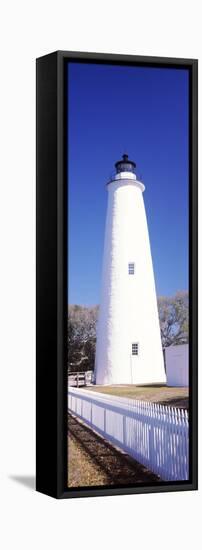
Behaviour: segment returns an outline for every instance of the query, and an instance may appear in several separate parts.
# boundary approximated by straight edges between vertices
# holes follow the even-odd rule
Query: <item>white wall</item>
[[[182,345],[174,346],[170,346],[165,349],[166,372],[167,378],[167,386],[178,386],[185,387],[189,385],[189,347],[187,343]]]
[[[2,505],[0,540],[3,550],[18,548],[22,550],[66,548],[97,550],[105,548],[125,549],[138,547],[151,550],[182,548],[186,550],[198,545],[201,535],[201,493],[182,492],[178,493],[84,499],[58,502],[29,490],[21,483],[14,482],[9,476],[33,476],[35,467],[35,407],[34,403],[35,383],[35,185],[35,58],[58,48],[62,49],[187,57],[198,57],[202,63],[200,0],[178,2],[171,0],[135,1],[101,0],[72,1],[60,0],[56,3],[49,0],[11,0],[2,2],[0,23],[1,59],[0,143],[1,151],[0,174],[1,197],[0,204],[0,248],[1,252],[0,287],[0,366],[1,370],[0,391],[1,448],[0,457],[0,501]],[[200,108],[200,130],[202,113]],[[200,91],[202,75],[200,70]],[[201,398],[199,401],[201,415]]]
[[[126,171],[119,180],[117,175],[116,180],[107,185],[108,197],[103,258],[102,290],[101,295],[97,335],[96,352],[96,384],[153,384],[166,382],[157,305],[155,285],[148,229],[143,196],[144,186],[136,180],[136,176],[130,177]],[[128,275],[128,262],[135,262],[135,275]],[[138,342],[139,352],[137,356],[132,356],[132,343]]]

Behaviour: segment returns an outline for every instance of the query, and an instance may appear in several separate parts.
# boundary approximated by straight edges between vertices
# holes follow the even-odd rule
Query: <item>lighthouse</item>
[[[148,228],[143,196],[145,185],[136,178],[136,165],[125,153],[121,160],[115,163],[115,174],[107,184],[108,198],[105,233],[102,274],[101,295],[97,331],[95,374],[96,384],[102,385],[119,384],[165,384],[166,380],[162,348],[153,268]]]

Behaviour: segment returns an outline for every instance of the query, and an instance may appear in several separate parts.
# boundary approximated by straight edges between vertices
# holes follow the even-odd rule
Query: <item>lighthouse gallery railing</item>
[[[118,446],[162,478],[164,480],[187,480],[189,476],[189,427],[188,414],[186,410],[135,400],[69,387],[68,392],[68,410],[73,413],[111,442]]]

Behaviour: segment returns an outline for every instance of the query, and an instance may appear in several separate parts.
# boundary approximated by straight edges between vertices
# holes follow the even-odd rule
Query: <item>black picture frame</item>
[[[185,59],[58,51],[37,59],[36,64],[36,186],[37,226],[36,239],[37,249],[36,288],[37,294],[36,335],[37,342],[36,357],[36,490],[56,498],[80,497],[190,490],[196,490],[198,486],[198,397],[197,342],[198,316],[197,303],[198,299],[197,264],[197,219],[198,201],[197,197],[198,173],[198,61],[194,59]],[[68,164],[67,151],[67,119],[68,115],[66,107],[67,82],[65,68],[67,61],[104,63],[139,66],[188,68],[189,74],[189,226],[190,342],[189,350],[190,388],[190,481],[174,482],[165,482],[157,485],[121,487],[77,489],[66,489],[67,439],[67,425],[66,421],[67,401],[66,380],[67,344],[67,213],[67,168]]]

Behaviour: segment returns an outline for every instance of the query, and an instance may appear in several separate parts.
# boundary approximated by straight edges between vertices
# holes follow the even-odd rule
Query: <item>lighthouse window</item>
[[[132,343],[132,355],[138,355],[139,351],[139,347],[138,343]]]
[[[129,263],[128,266],[128,272],[130,275],[134,275],[135,269],[135,264],[133,263]]]

